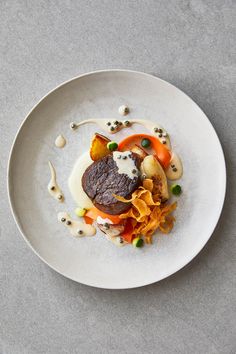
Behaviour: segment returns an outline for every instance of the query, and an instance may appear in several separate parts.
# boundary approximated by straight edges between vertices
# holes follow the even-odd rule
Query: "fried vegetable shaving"
[[[131,203],[131,208],[125,213],[118,216],[122,219],[131,219],[133,227],[133,233],[134,237],[141,236],[145,237],[145,242],[149,244],[152,243],[152,236],[158,228],[162,233],[168,234],[171,231],[174,225],[175,218],[170,215],[176,208],[177,204],[176,202],[172,204],[165,205],[161,204],[160,181],[158,177],[153,179],[145,179],[143,182],[143,186],[139,187],[132,195],[132,197],[128,200],[122,197],[115,195],[114,196],[116,199],[125,203]]]

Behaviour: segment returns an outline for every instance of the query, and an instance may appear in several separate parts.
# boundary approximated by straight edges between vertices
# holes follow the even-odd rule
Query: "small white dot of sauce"
[[[129,107],[125,105],[121,105],[118,110],[119,114],[123,116],[127,115],[129,112]]]
[[[66,144],[66,139],[61,135],[60,135],[56,138],[55,142],[55,146],[59,148],[63,148]]]
[[[75,129],[77,128],[77,124],[73,122],[71,122],[70,125],[70,129],[74,130]]]

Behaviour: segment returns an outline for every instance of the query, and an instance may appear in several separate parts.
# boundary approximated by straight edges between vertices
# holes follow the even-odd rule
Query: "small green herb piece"
[[[177,196],[181,194],[182,190],[181,186],[179,185],[174,184],[174,185],[171,186],[171,190],[172,194],[176,195]]]
[[[151,145],[151,141],[149,139],[145,138],[143,140],[142,138],[141,145],[143,148],[149,148]]]
[[[137,237],[133,239],[132,243],[134,247],[142,247],[144,242],[143,243],[143,239],[138,237]]]
[[[79,217],[83,217],[85,214],[87,210],[83,208],[79,208],[79,207],[75,209],[75,214]]]
[[[114,151],[118,148],[118,144],[116,142],[112,141],[107,144],[107,148],[111,151]]]

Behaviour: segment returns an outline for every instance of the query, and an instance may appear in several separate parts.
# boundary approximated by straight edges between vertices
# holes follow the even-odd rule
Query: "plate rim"
[[[39,100],[36,103],[27,114],[21,123],[15,135],[11,146],[7,164],[7,194],[11,212],[14,220],[21,235],[26,243],[34,253],[36,255],[48,266],[59,274],[63,275],[66,278],[76,282],[82,284],[96,288],[115,290],[129,289],[133,289],[149,285],[154,284],[173,275],[186,266],[199,254],[206,245],[214,232],[219,222],[224,205],[226,193],[227,181],[227,173],[225,157],[223,148],[217,133],[213,125],[207,116],[201,108],[192,98],[179,88],[169,82],[154,75],[137,70],[121,69],[104,69],[100,70],[96,70],[87,72],[76,76],[61,83],[49,91]],[[65,85],[83,77],[101,73],[105,73],[106,72],[120,72],[136,74],[145,76],[148,78],[153,78],[166,84],[172,87],[181,93],[193,103],[194,103],[203,115],[212,129],[219,146],[222,157],[222,169],[223,185],[221,190],[220,201],[221,204],[217,211],[216,220],[215,224],[211,229],[205,240],[195,252],[189,257],[179,264],[175,271],[171,271],[162,276],[158,280],[144,282],[138,285],[122,286],[109,286],[111,287],[91,284],[90,282],[80,281],[63,273],[63,272],[57,269],[44,259],[32,245],[26,236],[18,220],[17,212],[15,210],[12,196],[11,195],[10,177],[12,162],[12,158],[16,141],[21,130],[30,116],[37,107],[40,104],[51,94]]]

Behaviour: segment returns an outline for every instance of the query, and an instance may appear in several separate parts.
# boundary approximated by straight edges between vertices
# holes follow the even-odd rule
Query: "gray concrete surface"
[[[8,354],[61,353],[187,353],[236,353],[236,216],[236,185],[235,181],[236,163],[236,113],[235,94],[236,68],[235,64],[236,46],[236,2],[227,0],[153,1],[75,1],[7,1],[1,0],[0,5],[0,47],[1,59],[0,82],[1,88],[0,103],[1,131],[0,146],[1,189],[0,228],[0,291],[1,295],[0,308],[0,353]],[[81,73],[101,68],[127,68],[149,72],[169,81],[189,94],[202,108],[209,117],[220,137],[225,153],[228,172],[228,185],[225,206],[221,219],[212,237],[204,249],[191,264],[173,276],[159,283],[143,288],[125,291],[112,291],[90,288],[67,280],[50,269],[33,254],[19,234],[10,212],[6,192],[6,166],[12,140],[23,118],[34,104],[46,93],[61,82]]]

